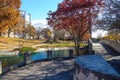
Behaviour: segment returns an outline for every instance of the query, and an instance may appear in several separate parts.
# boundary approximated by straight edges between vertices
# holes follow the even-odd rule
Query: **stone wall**
[[[106,44],[115,50],[120,53],[120,44],[119,44],[114,41],[106,40],[101,41]]]
[[[73,75],[73,80],[120,80],[120,75],[109,65],[106,61],[105,62],[103,58],[97,55],[91,55],[89,56],[83,56],[76,59],[74,67],[75,67],[75,71]],[[86,60],[88,61],[85,61]]]
[[[2,74],[15,69],[21,66],[24,66],[24,63],[22,62],[17,64],[16,64],[3,68],[2,69],[2,65],[1,63],[0,70],[1,68],[1,73],[0,74]]]

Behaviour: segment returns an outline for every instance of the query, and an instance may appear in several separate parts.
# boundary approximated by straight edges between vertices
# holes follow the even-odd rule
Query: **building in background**
[[[21,10],[20,11],[21,16],[25,21],[24,27],[27,27],[27,25],[31,25],[31,14],[26,12],[27,11]],[[28,35],[26,31],[24,29],[22,36],[22,38],[24,38],[28,39]]]
[[[31,24],[31,14],[26,12],[27,11],[21,10],[20,11],[21,16],[24,20],[25,18],[26,23],[25,21],[25,26],[28,26],[26,25]]]

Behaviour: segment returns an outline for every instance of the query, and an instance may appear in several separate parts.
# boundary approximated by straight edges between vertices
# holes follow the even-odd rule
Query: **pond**
[[[50,57],[55,58],[62,58],[60,57],[65,58],[69,57],[69,50],[52,50],[51,53],[52,51],[51,55],[53,55]],[[47,51],[42,51],[44,52],[37,52],[33,55],[31,56],[31,60],[34,61],[43,59],[47,59]],[[73,56],[75,56],[75,51],[73,49]]]

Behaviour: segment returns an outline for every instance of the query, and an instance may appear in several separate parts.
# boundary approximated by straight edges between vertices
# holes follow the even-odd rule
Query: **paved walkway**
[[[115,57],[119,57],[120,55],[119,53],[112,49],[108,46],[104,44],[97,43],[93,43],[93,49],[95,52],[95,54],[97,54],[101,55],[104,59],[109,60],[114,57],[115,59]]]
[[[73,71],[73,67],[74,61],[73,59],[71,60],[55,60],[43,62],[39,62],[28,65],[24,67],[19,68],[15,70],[9,72],[2,77],[2,80],[72,80]]]

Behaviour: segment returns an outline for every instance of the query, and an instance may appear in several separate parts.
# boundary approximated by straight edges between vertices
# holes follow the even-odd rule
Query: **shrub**
[[[2,68],[4,68],[15,64],[19,63],[23,61],[23,56],[17,57],[19,56],[8,56],[10,57],[7,56],[5,57],[0,57],[0,59],[2,62]]]
[[[30,47],[23,47],[20,49],[20,53],[24,54],[24,53],[28,51],[29,52],[31,53],[38,49]]]
[[[52,39],[48,39],[43,43],[53,43],[54,41]]]

